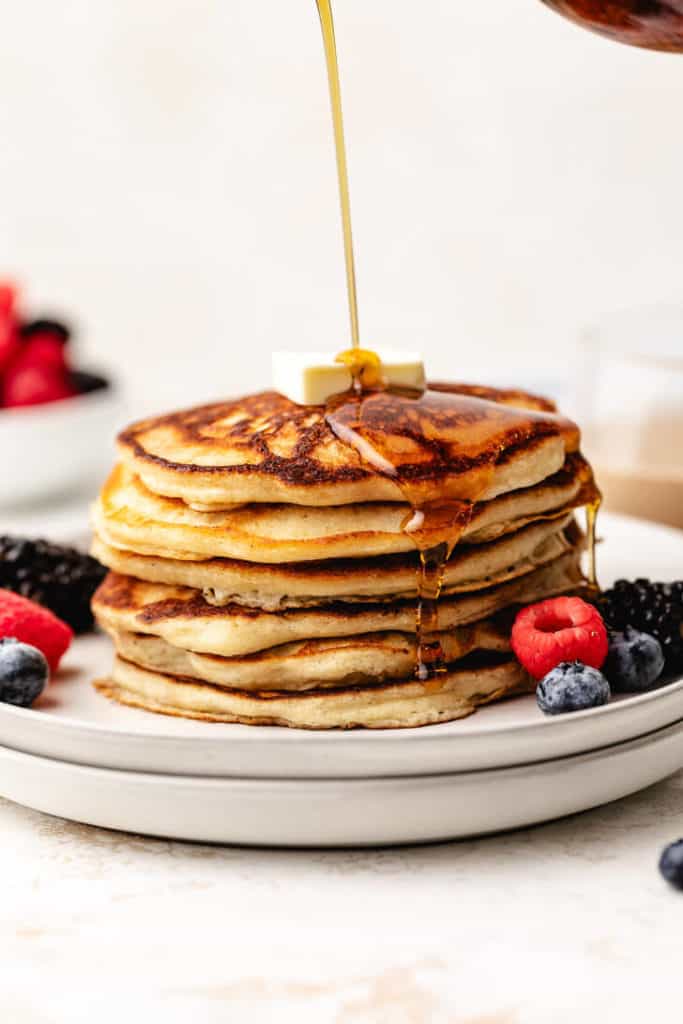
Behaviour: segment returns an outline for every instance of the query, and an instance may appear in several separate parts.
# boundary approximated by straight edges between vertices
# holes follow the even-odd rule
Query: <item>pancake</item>
[[[290,562],[396,554],[415,551],[414,541],[403,529],[408,506],[398,503],[367,503],[326,508],[276,504],[255,504],[220,512],[197,512],[178,499],[159,497],[123,466],[117,466],[106,483],[92,511],[96,533],[108,546],[168,559],[228,558],[272,565]],[[587,490],[592,487],[592,475],[581,455],[570,456],[563,468],[542,482],[475,505],[470,520],[463,532],[462,541],[482,543],[513,531],[540,517],[585,503]]]
[[[272,611],[338,601],[385,601],[391,598],[417,596],[418,555],[393,555],[362,559],[340,559],[327,561],[266,565],[227,559],[212,559],[198,562],[139,555],[111,547],[96,539],[91,553],[110,570],[145,581],[194,588],[201,591],[209,603],[219,605],[235,603]],[[578,529],[566,530],[572,521],[571,513],[557,519],[543,520],[487,544],[459,546],[445,569],[442,593],[446,594],[480,589],[524,574],[555,559],[576,543]]]
[[[469,715],[480,705],[514,694],[532,690],[534,683],[514,659],[487,655],[482,657],[475,656],[457,670],[426,682],[414,681],[308,692],[304,694],[249,693],[207,685],[186,677],[180,677],[140,668],[120,658],[116,659],[111,679],[95,684],[103,694],[120,702],[151,711],[209,721],[238,722],[254,725],[275,725],[311,729],[388,728],[413,727],[449,721]]]
[[[117,652],[122,658],[140,667],[170,675],[190,677],[218,686],[249,691],[256,690],[299,691],[412,678],[416,661],[416,641],[413,635],[396,632],[380,632],[346,638],[313,640],[283,645],[250,656],[229,658],[184,651],[155,636],[112,631],[111,635]],[[510,650],[509,617],[505,615],[438,634],[447,664],[452,664],[478,650],[505,652]]]
[[[553,412],[551,403],[523,393],[443,383],[420,397],[373,391],[335,408],[333,420],[324,406],[299,406],[277,392],[269,391],[140,421],[120,433],[118,441],[121,460],[155,493],[198,504],[202,509],[248,503],[291,503],[310,507],[404,500],[404,484],[422,487],[425,499],[472,499],[486,501],[513,490],[532,486],[562,468],[566,454],[579,450],[579,431],[575,424]],[[390,471],[364,460],[348,440],[350,431],[359,438],[364,452],[390,453]]]
[[[93,610],[104,629],[160,636],[173,646],[183,649],[229,657],[251,653],[287,643],[315,638],[346,637],[372,632],[397,631],[414,634],[416,630],[415,601],[397,601],[384,604],[355,604],[339,602],[322,607],[268,612],[232,604],[219,608],[208,604],[197,590],[139,581],[111,572],[93,597]],[[527,603],[575,588],[581,579],[578,551],[571,551],[545,566],[517,579],[470,595],[445,597],[439,601],[438,621],[441,631],[487,618],[511,604]]]

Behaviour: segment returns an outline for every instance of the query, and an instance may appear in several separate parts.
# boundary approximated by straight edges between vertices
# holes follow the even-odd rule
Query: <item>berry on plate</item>
[[[627,626],[623,632],[610,632],[608,656],[603,666],[603,671],[614,691],[633,692],[642,692],[651,688],[658,680],[663,672],[665,661],[661,645],[655,637]]]
[[[45,656],[35,647],[9,637],[0,639],[0,701],[22,707],[29,707],[43,691],[49,679],[49,667]]]
[[[73,637],[72,629],[47,609],[21,596],[6,590],[0,590],[0,638],[11,637],[38,648],[44,655],[52,672],[56,671],[61,658],[68,648]]]
[[[90,605],[93,594],[106,575],[106,570],[97,560],[70,547],[56,544],[43,540],[33,540],[22,537],[5,535],[0,537],[0,588],[11,590],[48,608],[78,633],[86,632],[93,627],[93,617]]]
[[[614,587],[604,592],[600,604],[601,610],[607,624],[613,630],[622,631],[629,626],[655,637],[659,641],[664,654],[666,671],[673,672],[683,669],[683,580],[667,583],[650,581],[644,577],[631,581],[622,579],[615,582]]]
[[[665,848],[660,858],[659,865],[659,870],[665,879],[678,889],[683,890],[683,838]]]
[[[610,697],[610,687],[604,675],[597,669],[578,661],[561,663],[550,671],[539,683],[536,692],[538,705],[544,713],[554,715],[583,710],[607,704]]]
[[[607,655],[608,647],[607,631],[600,613],[591,605],[577,597],[560,597],[546,600],[522,609],[516,617],[511,637],[513,651],[520,662],[535,679],[541,679],[562,662],[578,661],[597,669],[601,668]]]

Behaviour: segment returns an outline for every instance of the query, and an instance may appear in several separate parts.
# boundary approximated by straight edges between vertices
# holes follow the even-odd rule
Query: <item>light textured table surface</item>
[[[617,804],[556,823],[503,836],[434,846],[368,851],[284,851],[210,847],[124,835],[61,821],[0,800],[1,856],[3,887],[0,927],[1,1018],[9,1024],[162,1022],[168,1024],[278,1021],[302,1024],[552,1024],[618,1020],[622,1024],[670,1018],[681,997],[680,965],[683,930],[683,897],[667,887],[655,870],[660,847],[683,832],[683,773]]]

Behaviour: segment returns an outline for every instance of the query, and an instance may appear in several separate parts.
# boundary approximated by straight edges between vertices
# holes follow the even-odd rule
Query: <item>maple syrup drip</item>
[[[418,600],[416,618],[417,645],[415,675],[421,682],[446,671],[444,653],[438,635],[438,600],[442,587],[445,568],[449,555],[447,544],[441,544],[426,550],[419,550],[420,567],[418,579]]]
[[[337,50],[335,36],[331,0],[316,0],[321,24],[326,61],[335,145],[343,236],[346,275],[352,344],[355,349],[360,348],[360,340],[354,254],[346,151]]]
[[[588,583],[590,588],[597,591],[599,588],[597,576],[596,551],[596,529],[598,513],[602,502],[602,498],[596,488],[594,499],[586,505],[586,514],[588,549]]]
[[[422,393],[387,390],[344,394],[329,401],[325,419],[338,440],[355,449],[362,461],[378,473],[391,479],[410,509],[401,526],[418,551],[416,627],[417,636],[416,677],[422,681],[434,680],[435,685],[447,669],[439,638],[438,603],[447,564],[471,520],[476,503],[487,493],[506,436],[524,436],[542,421],[544,429],[559,432],[548,415],[508,407],[467,395],[426,391]],[[452,473],[456,455],[461,457],[463,468],[460,473]],[[451,437],[451,444],[433,440],[437,422],[439,438]]]
[[[416,678],[423,681],[446,672],[445,656],[439,638],[438,602],[442,589],[446,566],[458,542],[470,520],[474,506],[472,502],[452,501],[441,503],[429,503],[421,507],[413,506],[402,524],[403,532],[409,536],[417,548],[419,555],[417,582],[416,635]],[[432,538],[436,535],[445,538],[435,544]]]

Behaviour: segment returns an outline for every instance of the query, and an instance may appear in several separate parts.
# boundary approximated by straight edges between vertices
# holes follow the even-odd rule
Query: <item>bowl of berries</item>
[[[0,446],[4,461],[3,486],[0,490],[0,506],[13,505],[68,492],[96,476],[102,467],[102,459],[116,424],[119,397],[110,381],[102,375],[85,371],[74,364],[70,328],[60,321],[44,317],[30,318],[18,312],[17,288],[0,280]]]

